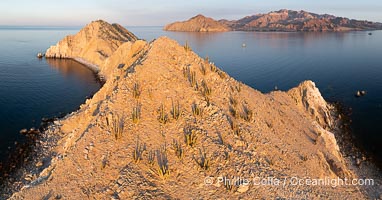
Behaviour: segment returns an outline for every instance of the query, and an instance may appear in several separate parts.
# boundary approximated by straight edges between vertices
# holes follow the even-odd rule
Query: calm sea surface
[[[24,138],[19,133],[20,129],[34,127],[38,128],[42,117],[53,117],[76,110],[80,104],[84,102],[87,96],[91,95],[99,89],[100,85],[96,80],[92,71],[85,67],[73,61],[67,60],[48,60],[36,58],[37,52],[43,52],[49,47],[68,34],[72,34],[78,31],[77,29],[62,28],[4,27],[0,27],[0,138],[0,161],[7,159],[7,155],[15,146],[15,141],[22,142]]]
[[[287,90],[304,80],[310,79],[314,81],[326,99],[332,101],[340,101],[347,107],[352,107],[352,128],[358,142],[382,162],[382,31],[373,31],[371,36],[366,32],[324,33],[288,33],[238,32],[216,33],[190,33],[168,32],[162,31],[160,27],[126,27],[140,38],[150,40],[164,35],[174,39],[183,45],[187,40],[193,50],[203,57],[208,55],[214,63],[235,78],[263,92],[269,92],[276,86],[282,90]],[[99,87],[91,71],[76,63],[69,61],[59,61],[51,62],[36,59],[35,54],[39,51],[43,51],[66,35],[77,32],[80,28],[16,27],[1,27],[0,35],[0,151],[4,153],[16,140],[20,139],[19,130],[25,127],[38,126],[40,118],[52,116],[62,113],[73,111],[84,101],[86,96],[93,94]],[[356,90],[367,90],[367,95],[360,98],[354,98]],[[241,47],[244,42],[246,47]]]

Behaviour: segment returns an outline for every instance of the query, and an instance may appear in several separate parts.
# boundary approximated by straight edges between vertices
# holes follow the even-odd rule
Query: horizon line
[[[101,19],[101,18],[91,20],[87,22],[80,24],[73,25],[64,23],[61,23],[64,25],[50,24],[45,25],[41,24],[33,24],[33,23],[28,25],[26,24],[0,24],[1,27],[58,27],[56,28],[65,27],[82,27],[92,22],[100,19],[108,22],[112,24],[112,23],[116,23],[126,27],[155,27],[164,26],[170,23],[186,20],[188,20],[198,15],[202,15],[206,17],[209,17],[217,21],[221,20],[225,20],[232,21],[239,20],[248,17],[257,15],[268,14],[274,12],[278,12],[284,10],[297,12],[301,12],[301,11],[314,14],[321,15],[330,15],[336,17],[342,18],[346,18],[350,20],[365,21],[376,23],[382,23],[382,19],[378,20],[377,19],[373,20],[370,19],[340,16],[333,13],[315,12],[309,11],[305,9],[276,9],[266,12],[254,12],[251,14],[245,14],[243,13],[240,17],[233,19],[217,17],[214,17],[208,14],[197,13],[190,16],[190,17],[183,19],[174,19],[164,24],[156,25],[122,25],[122,23],[113,22],[110,20]],[[113,21],[119,21],[117,20],[113,19],[115,20]],[[66,22],[69,23],[71,22]]]
[[[17,27],[30,28],[34,28],[38,27],[43,28],[41,27],[58,28],[80,28],[85,26],[91,22],[88,23],[83,25],[4,25],[0,24],[0,27]],[[128,27],[161,27],[166,25],[123,25],[121,26]]]

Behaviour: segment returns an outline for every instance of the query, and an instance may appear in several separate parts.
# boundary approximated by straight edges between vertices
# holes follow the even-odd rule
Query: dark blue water
[[[203,57],[207,56],[221,68],[235,78],[263,92],[269,92],[277,85],[279,89],[288,90],[304,80],[313,80],[320,90],[325,99],[340,102],[353,110],[351,117],[352,121],[351,127],[354,134],[361,147],[374,155],[382,164],[382,31],[373,31],[371,36],[366,32],[318,33],[233,32],[221,33],[190,33],[168,32],[162,31],[160,27],[127,27],[140,38],[151,40],[161,35],[165,35],[175,39],[183,45],[187,40],[193,50]],[[358,90],[367,90],[367,95],[360,98],[355,98],[354,94]],[[241,47],[244,42],[247,48]]]
[[[309,79],[314,81],[325,98],[334,101],[339,101],[353,110],[351,117],[353,121],[352,128],[357,140],[365,149],[382,161],[382,87],[382,31],[373,31],[371,36],[366,32],[326,33],[266,33],[258,32],[196,33],[165,32],[159,27],[128,27],[128,29],[142,39],[151,40],[160,36],[165,35],[174,39],[183,45],[187,40],[193,50],[203,57],[208,55],[212,61],[235,78],[263,92],[269,92],[277,85],[279,89],[286,90],[295,86],[302,81]],[[45,116],[51,116],[61,112],[71,112],[89,95],[98,89],[99,85],[95,81],[91,72],[72,62],[64,63],[60,61],[49,63],[44,60],[39,61],[35,57],[36,51],[45,50],[49,45],[54,44],[64,36],[70,33],[75,33],[79,28],[72,29],[43,27],[40,31],[29,27],[7,28],[0,29],[0,135],[1,148],[12,144],[17,137],[19,129],[37,124],[33,121]],[[356,90],[367,90],[367,95],[361,98],[354,98]],[[244,42],[246,47],[241,47]]]
[[[97,81],[92,71],[82,65],[70,60],[54,60],[36,59],[37,52],[44,52],[49,46],[54,44],[66,35],[76,33],[78,28],[14,27],[0,27],[0,138],[0,161],[4,161],[7,157],[7,155],[14,147],[14,141],[23,142],[24,136],[20,135],[19,131],[24,128],[39,127],[42,117],[52,117],[76,110],[80,104],[84,102],[87,96],[91,95],[99,89],[100,85]]]

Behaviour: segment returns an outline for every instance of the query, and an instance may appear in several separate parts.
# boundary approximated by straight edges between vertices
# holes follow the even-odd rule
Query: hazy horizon
[[[351,2],[343,0],[332,1],[328,0],[323,0],[319,2],[303,2],[300,0],[291,0],[287,2],[280,0],[261,1],[255,2],[248,0],[243,0],[239,2],[211,0],[207,3],[200,1],[189,1],[181,0],[177,1],[163,0],[156,1],[152,0],[145,1],[129,0],[124,1],[122,0],[84,0],[80,2],[72,0],[64,1],[55,1],[39,0],[31,1],[23,0],[13,1],[5,0],[0,3],[0,26],[82,26],[94,20],[101,19],[126,26],[162,26],[171,22],[189,19],[190,17],[200,14],[217,19],[238,19],[250,15],[285,9],[296,10],[303,10],[319,14],[330,14],[341,17],[378,22],[382,22],[382,1],[372,0],[367,0],[360,2]]]

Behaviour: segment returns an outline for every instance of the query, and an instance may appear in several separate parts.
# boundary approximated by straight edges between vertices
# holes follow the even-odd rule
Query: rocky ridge
[[[126,45],[135,42],[138,38],[133,34],[120,25],[116,24],[110,24],[102,20],[98,20],[85,26],[80,32],[75,35],[66,36],[63,40],[59,41],[56,45],[52,46],[46,51],[45,56],[48,58],[68,58],[76,60],[90,67],[96,71],[103,71],[102,68],[108,57],[112,55],[122,44]]]
[[[363,30],[378,30],[382,29],[382,24],[368,21],[357,20],[325,14],[321,15],[304,11],[297,11],[282,9],[282,10],[270,12],[266,14],[259,14],[248,16],[238,20],[225,20],[225,19],[216,21],[209,17],[209,24],[213,24],[216,26],[227,27],[227,29],[215,29],[221,31],[284,31],[289,32],[304,31],[309,32],[340,31]],[[198,27],[202,26],[200,22],[204,20],[193,20],[195,17],[187,21],[175,23],[165,26],[164,30],[175,31],[199,31]],[[204,31],[208,31],[208,26],[207,29],[203,29]]]
[[[211,198],[305,198],[361,199],[366,197],[358,186],[314,186],[286,184],[282,186],[262,185],[245,185],[237,181],[232,184],[222,184],[217,181],[220,176],[233,180],[235,176],[250,179],[258,177],[264,179],[272,177],[282,180],[289,180],[294,177],[302,178],[358,178],[347,165],[331,132],[336,123],[333,117],[333,108],[327,104],[312,81],[306,81],[287,92],[278,91],[264,94],[235,80],[208,60],[201,58],[191,50],[166,37],[162,37],[149,43],[132,37],[127,37],[123,40],[108,40],[98,33],[112,34],[112,26],[103,21],[96,21],[88,25],[75,36],[67,37],[46,52],[50,56],[62,58],[77,58],[84,59],[98,66],[101,73],[108,77],[102,88],[78,110],[57,121],[46,131],[61,138],[57,143],[49,166],[41,166],[40,173],[29,177],[21,191],[14,194],[10,199],[44,199],[51,197],[69,199],[81,199],[88,198],[103,199],[108,198],[117,199],[150,198],[158,199]],[[133,35],[121,27],[119,31],[128,36]],[[85,31],[90,27],[99,27],[93,32]],[[105,54],[97,54],[98,49],[104,49]],[[211,183],[205,181],[210,177]],[[93,47],[85,51],[87,46]]]

